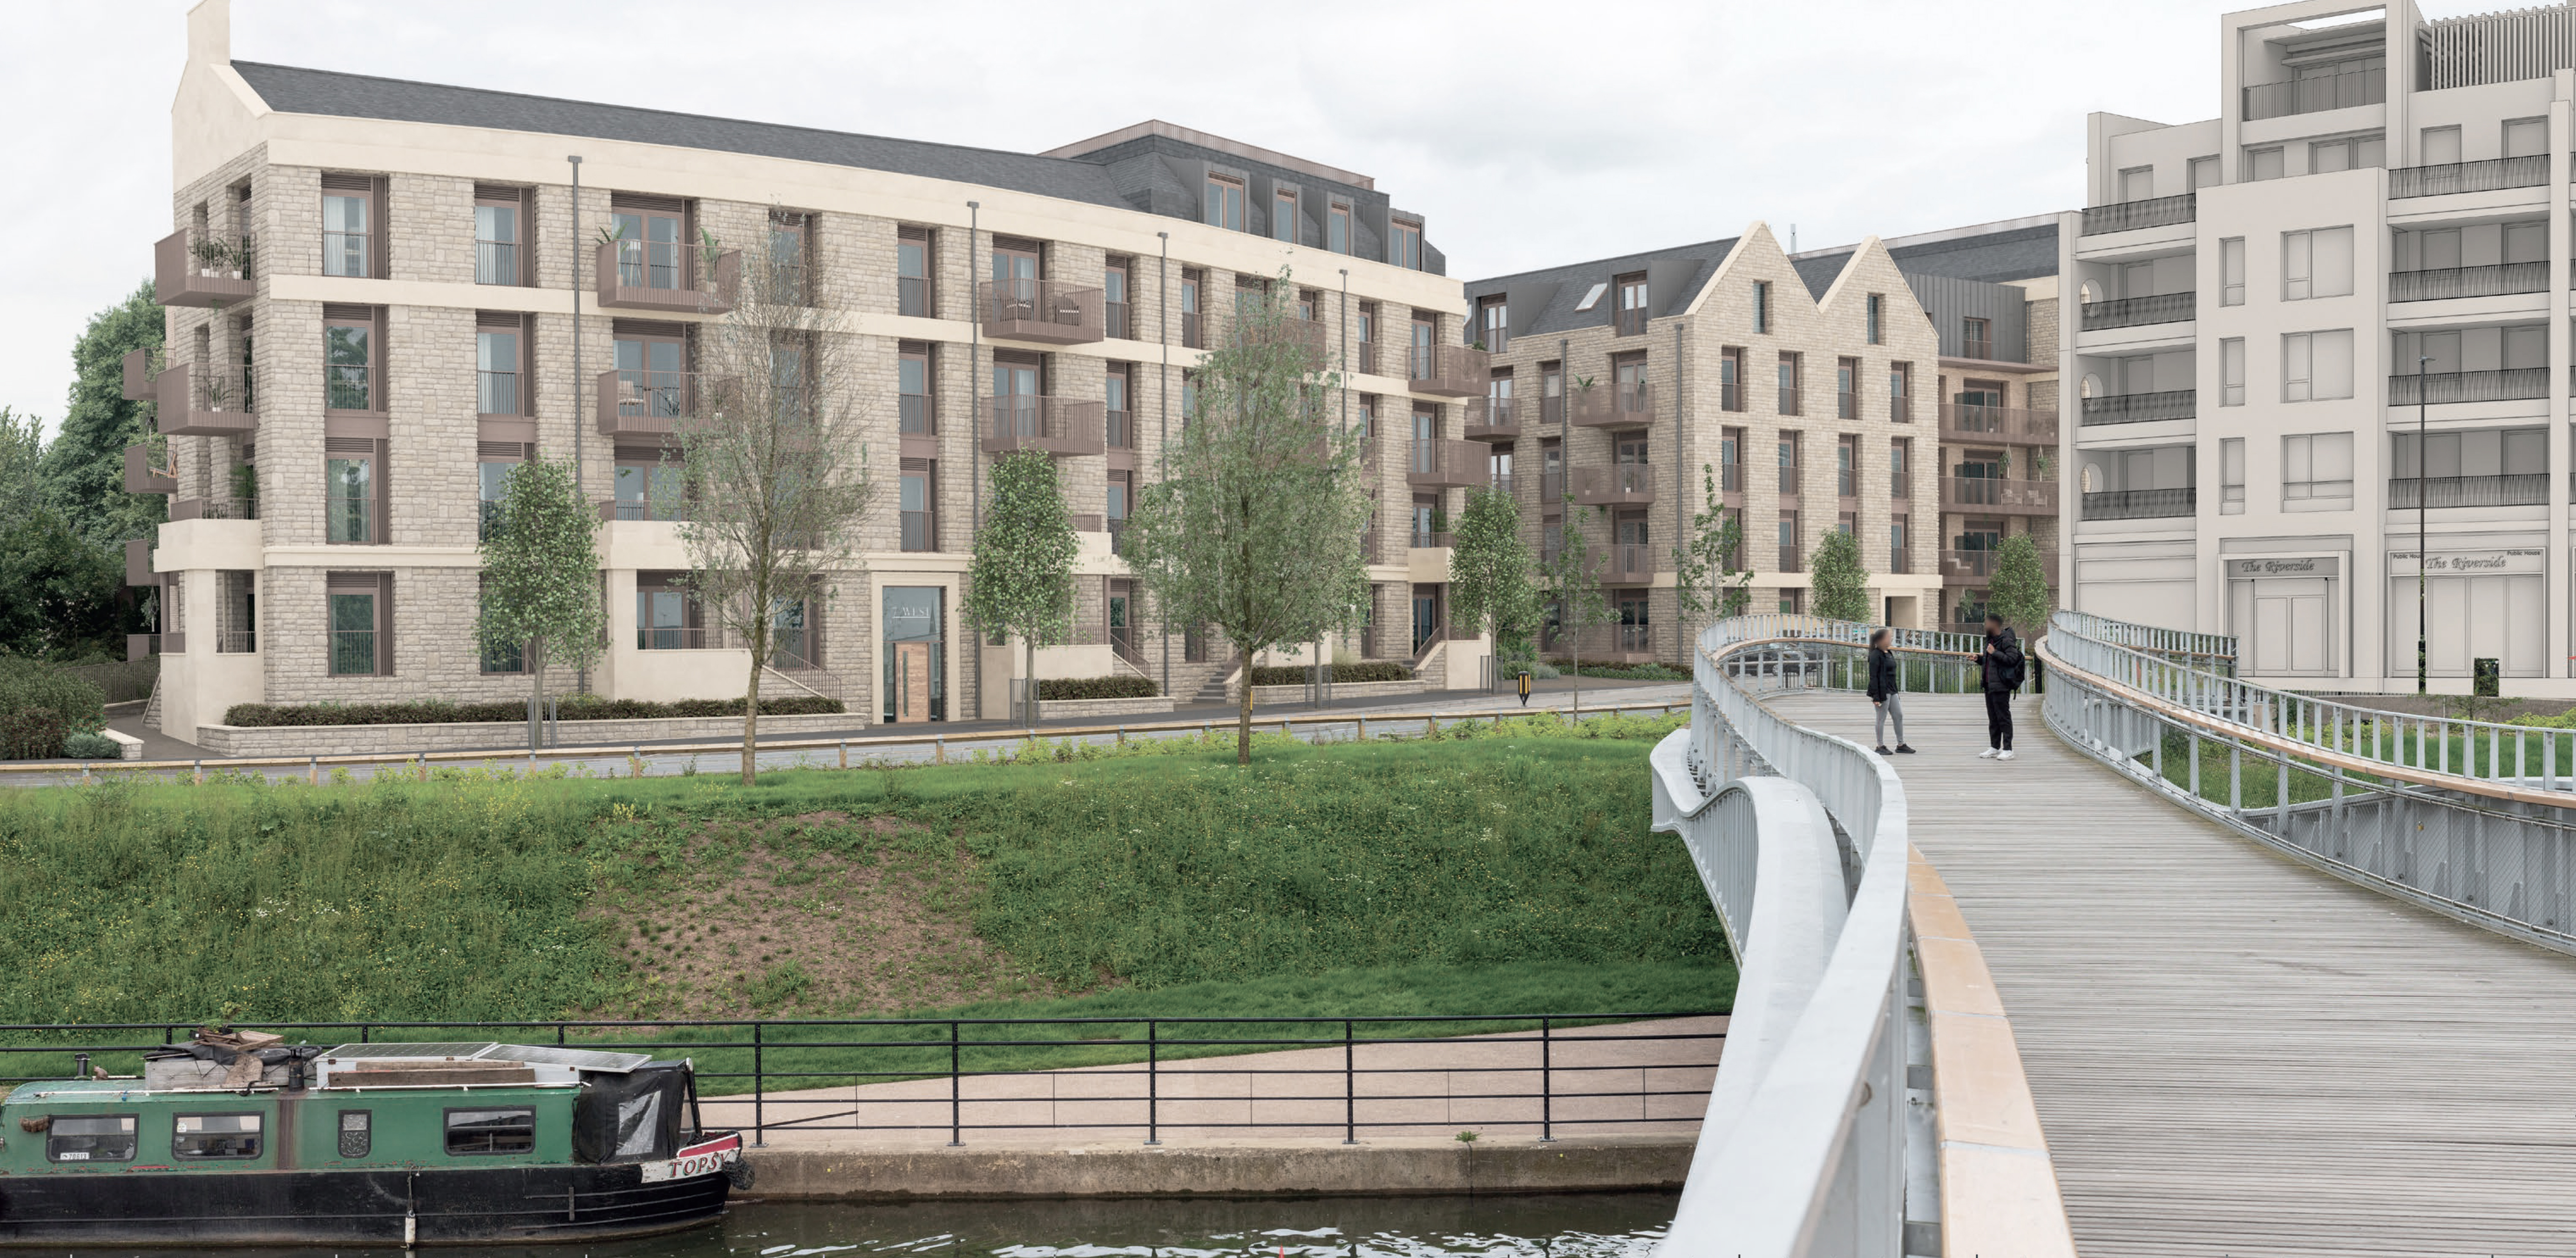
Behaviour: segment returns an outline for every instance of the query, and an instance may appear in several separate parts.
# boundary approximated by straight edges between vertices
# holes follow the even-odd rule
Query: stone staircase
[[[143,715],[143,723],[145,727],[157,731],[162,731],[162,700],[161,681],[157,673]]]

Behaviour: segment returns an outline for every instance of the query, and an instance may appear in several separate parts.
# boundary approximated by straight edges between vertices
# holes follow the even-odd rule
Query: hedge
[[[1039,696],[1041,700],[1074,700],[1152,698],[1160,693],[1157,683],[1149,678],[1124,674],[1103,677],[1044,679],[1039,680]]]
[[[263,727],[510,722],[524,722],[527,712],[525,700],[461,703],[433,701],[278,706],[242,703],[227,710],[224,724],[239,727]],[[687,700],[672,702],[578,699],[561,703],[560,720],[574,721],[741,716],[742,700]],[[846,710],[842,701],[809,696],[761,700],[760,714],[774,716],[840,713]]]
[[[0,655],[0,759],[32,759],[60,757],[66,737],[104,729],[103,699],[98,685],[45,662]]]
[[[1408,665],[1391,661],[1364,661],[1359,663],[1335,664],[1332,668],[1332,679],[1338,683],[1397,682],[1411,680],[1414,674]],[[1252,671],[1252,684],[1259,686],[1282,685],[1302,685],[1308,683],[1308,665],[1255,667]]]

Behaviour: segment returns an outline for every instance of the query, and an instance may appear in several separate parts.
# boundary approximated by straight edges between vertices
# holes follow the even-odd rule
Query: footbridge
[[[1806,617],[1750,616],[1717,624],[1699,642],[1691,723],[1654,752],[1657,823],[1686,841],[1744,966],[1735,1015],[1687,1186],[1663,1252],[1672,1255],[2532,1255],[2576,1252],[2576,731],[2394,715],[2315,700],[2233,678],[2233,640],[2059,613],[2033,652],[2037,685],[2016,699],[2018,757],[1988,761],[1970,638],[1900,631],[1912,756],[1872,755],[1861,626]]]

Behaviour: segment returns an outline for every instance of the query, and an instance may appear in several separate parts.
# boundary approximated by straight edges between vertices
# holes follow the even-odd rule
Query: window
[[[1968,358],[1994,359],[1990,320],[1982,317],[1963,317],[1962,322],[1962,334],[1961,355]]]
[[[808,283],[812,217],[801,212],[773,209],[769,213],[765,280],[769,286],[769,299],[776,304],[795,306],[811,305]]]
[[[326,174],[321,177],[322,209],[322,274],[328,276],[382,278],[376,269],[373,245],[378,187],[376,179],[365,176]]]
[[[524,189],[477,185],[475,205],[475,283],[491,285],[521,285],[527,282],[521,248]]]
[[[1882,344],[1884,339],[1885,296],[1873,292],[1867,296],[1865,307],[1865,333],[1867,344]]]
[[[1645,331],[1649,313],[1647,276],[1641,273],[1618,276],[1615,283],[1618,290],[1614,334],[1622,336],[1639,335]]]
[[[684,472],[678,461],[676,451],[667,452],[659,447],[617,447],[613,469],[614,509],[617,520],[674,521],[686,519],[686,496]]]
[[[522,335],[516,314],[477,313],[477,410],[480,415],[514,417],[523,414],[522,370]]]
[[[1890,417],[1892,421],[1901,423],[1910,422],[1911,364],[1907,362],[1890,363],[1889,379],[1890,401]]]
[[[1798,351],[1780,351],[1777,364],[1778,413],[1784,416],[1796,416],[1802,414],[1800,392],[1802,356]]]
[[[2246,491],[2245,439],[2240,438],[2228,438],[2221,441],[2220,455],[2221,469],[2221,514],[2242,514],[2245,509]],[[2088,484],[2085,488],[2089,491],[2094,487]]]
[[[2283,337],[2283,402],[2352,398],[2352,332],[2348,330],[2291,334]]]
[[[381,411],[374,351],[376,343],[376,309],[369,307],[326,306],[324,331],[325,410],[374,413]]]
[[[1785,509],[1778,512],[1777,533],[1778,555],[1778,570],[1782,572],[1795,572],[1800,570],[1798,511]]]
[[[1203,223],[1235,231],[1244,230],[1245,192],[1242,182],[1229,177],[1209,175],[1204,188]]]
[[[1105,336],[1117,339],[1134,339],[1130,285],[1132,259],[1124,255],[1111,255],[1106,260],[1104,268],[1104,298],[1106,319]]]
[[[390,675],[390,574],[381,573],[326,573],[326,595],[331,636],[329,662],[331,676]]]
[[[1770,296],[1771,290],[1770,281],[1753,281],[1752,306],[1752,330],[1758,334],[1768,334],[1771,329]]]
[[[1784,495],[1799,493],[1800,484],[1799,475],[1800,434],[1794,431],[1783,431],[1777,435],[1777,460],[1779,472],[1779,492]]]
[[[2290,232],[2283,235],[2283,300],[2293,300],[2350,295],[2353,291],[2353,228],[2347,227]]]
[[[932,382],[931,347],[927,342],[900,342],[898,362],[899,431],[904,434],[929,435],[937,433]]]
[[[705,646],[702,609],[685,584],[686,573],[639,573],[636,580],[637,650],[674,650],[697,649]]]
[[[1202,292],[1205,282],[1204,272],[1196,268],[1185,268],[1182,274],[1180,297],[1181,301],[1181,335],[1183,348],[1205,348],[1206,341],[1202,303]]]
[[[1857,497],[1859,490],[1859,436],[1852,434],[1838,436],[1836,451],[1838,496],[1846,499]]]
[[[484,674],[520,674],[525,672],[525,654],[522,644],[516,643],[493,644],[480,642],[478,637],[479,671]],[[478,582],[478,603],[484,588],[489,586],[488,579]]]
[[[1746,380],[1746,351],[1741,347],[1727,346],[1722,349],[1720,368],[1721,405],[1723,410],[1740,412],[1747,409],[1745,384]]]
[[[2221,281],[2220,304],[2224,306],[2237,306],[2245,304],[2245,242],[2242,237],[2222,239],[2220,243],[2220,277]]]
[[[931,263],[932,237],[928,227],[898,226],[897,250],[898,313],[905,316],[928,317],[932,316]]]
[[[2266,148],[2250,149],[2245,152],[2245,181],[2262,181],[2282,178],[2285,174],[2284,151],[2279,145]]]
[[[184,1115],[174,1117],[172,1151],[174,1158],[204,1160],[257,1158],[261,1152],[262,1114]]]
[[[1898,515],[1891,518],[1889,541],[1889,571],[1893,573],[1905,573],[1910,571],[1907,536],[1910,522],[1909,516]]]
[[[2189,190],[2195,193],[2202,188],[2217,186],[2220,182],[2220,160],[2216,155],[2193,158],[2189,166]]]
[[[382,542],[382,470],[385,443],[374,439],[325,437],[325,504],[326,541],[335,544],[374,544]]]
[[[1299,243],[1298,225],[1301,218],[1297,193],[1286,189],[1275,190],[1270,225],[1272,239],[1292,244]]]
[[[2348,508],[2353,495],[2353,434],[2344,432],[2294,435],[2283,437],[2283,510],[2289,511]]]
[[[2348,137],[2311,143],[2309,173],[2330,173],[2385,165],[2385,144],[2380,136]]]
[[[1336,201],[1328,207],[1326,247],[1332,252],[1340,254],[1349,254],[1351,238],[1350,227],[1351,209],[1347,204]]]
[[[2241,406],[2245,404],[2245,375],[2246,365],[2245,342],[2243,338],[2225,338],[2220,341],[2221,406]]]
[[[1508,349],[1509,337],[1507,296],[1490,296],[1479,299],[1478,320],[1481,342],[1490,353],[1502,353]]]
[[[1910,497],[1909,472],[1911,441],[1911,437],[1891,439],[1890,473],[1891,477],[1891,498],[1900,500]]]
[[[1360,395],[1354,411],[1353,425],[1355,433],[1364,440],[1369,438],[1373,431],[1373,415],[1378,403],[1378,397],[1374,395]]]
[[[688,253],[684,223],[686,208],[684,203],[671,199],[611,194],[610,230],[615,239],[619,286],[625,287],[676,290],[687,286]]]
[[[1183,371],[1180,405],[1180,413],[1185,428],[1195,418],[1198,408],[1198,385],[1195,373],[1190,371]]]
[[[1858,358],[1843,357],[1836,360],[1836,376],[1837,417],[1846,420],[1859,419],[1858,381],[1861,371],[1861,364]]]
[[[616,406],[622,418],[673,419],[687,414],[693,403],[691,379],[684,370],[686,351],[679,324],[642,323],[619,320],[614,326],[613,365],[618,374]]]
[[[130,1115],[53,1114],[45,1131],[45,1152],[47,1160],[57,1162],[127,1162],[136,1158],[137,1118]]]
[[[1422,239],[1422,224],[1395,218],[1391,223],[1391,242],[1389,263],[1408,269],[1421,269],[1423,264]]]
[[[899,488],[899,504],[901,527],[900,549],[910,552],[936,551],[938,545],[935,524],[935,460],[908,458],[901,461]]]
[[[479,538],[487,540],[499,532],[503,500],[506,496],[510,475],[532,447],[516,442],[479,442],[478,446]]]
[[[535,1115],[533,1108],[491,1108],[487,1109],[450,1109],[445,1112],[445,1151],[452,1156],[527,1153],[534,1150]]]
[[[2431,433],[2423,437],[2420,456],[2416,432],[2393,433],[2393,477],[2399,480],[2510,477],[2546,480],[2546,475],[2529,470],[2547,467],[2547,429],[2526,428],[2506,430],[2490,429]],[[2481,504],[2465,497],[2457,502],[2436,502],[2431,505],[2535,505],[2543,500],[2537,496],[2522,504],[2492,500]],[[2446,496],[2436,486],[2435,497]]]

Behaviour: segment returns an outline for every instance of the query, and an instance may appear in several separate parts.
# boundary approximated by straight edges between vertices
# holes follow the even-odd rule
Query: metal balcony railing
[[[1327,328],[1323,322],[1291,317],[1267,324],[1256,320],[1240,320],[1235,325],[1233,336],[1237,343],[1249,345],[1270,337],[1300,352],[1299,359],[1308,371],[1322,370],[1328,359]]]
[[[2090,521],[2185,517],[2193,514],[2196,498],[2196,488],[2185,488],[2123,490],[2088,492],[2082,495],[2083,519]]]
[[[1125,302],[1104,302],[1104,335],[1111,339],[1130,339],[1134,336],[1133,319],[1133,304]]]
[[[1940,554],[1941,572],[1945,585],[1984,585],[1994,576],[2000,561],[2001,551],[1997,549],[1945,549]],[[2055,551],[2043,550],[2037,553],[2043,570],[2054,581],[2059,557]]]
[[[2394,375],[2388,377],[2388,399],[2391,406],[2545,399],[2548,395],[2550,372],[2544,368],[2518,368],[2481,371]]]
[[[1657,481],[1654,466],[1640,463],[1624,463],[1606,467],[1575,468],[1574,496],[1579,505],[1640,505],[1655,502]]]
[[[492,240],[477,238],[475,242],[475,283],[483,285],[516,285],[520,283],[520,258],[518,242]]]
[[[1857,394],[1849,390],[1838,390],[1836,394],[1836,418],[1843,420],[1855,420],[1859,418],[1859,403]]]
[[[181,498],[171,501],[168,513],[169,521],[173,523],[196,520],[256,521],[259,517],[258,501],[254,498]]]
[[[1019,450],[1039,450],[1058,455],[1097,455],[1105,452],[1104,403],[1036,395],[1016,394],[981,398],[984,420],[979,426],[983,451],[990,453],[1006,453]]]
[[[1111,449],[1127,449],[1133,447],[1132,412],[1125,410],[1104,410],[1105,424],[1105,443]]]
[[[237,436],[256,432],[258,427],[253,395],[248,386],[249,376],[237,369],[205,371],[195,364],[181,363],[162,371],[156,379],[156,422],[159,433],[175,436]]]
[[[2550,159],[2545,155],[2530,155],[2392,169],[2388,173],[2390,199],[2396,199],[2541,186],[2548,182]]]
[[[217,652],[225,654],[255,654],[258,650],[256,630],[219,630],[215,635]]]
[[[2126,394],[2085,398],[2081,402],[2080,426],[2088,426],[2189,419],[2196,414],[2196,392],[2185,390]]]
[[[1960,344],[1960,356],[1972,359],[1991,360],[1995,357],[1994,352],[1995,342],[1990,338],[1979,338],[1971,339],[1963,337]]]
[[[155,244],[155,294],[158,304],[169,306],[204,307],[230,306],[255,298],[254,240],[249,234],[229,235],[181,230]]]
[[[1099,342],[1105,335],[1103,287],[1040,279],[985,280],[976,286],[985,335],[998,339],[1060,344]]]
[[[2521,262],[2398,272],[2390,273],[2389,301],[2402,302],[2545,292],[2548,283],[2549,262]]]
[[[2416,478],[2392,478],[2388,483],[2390,509],[2522,506],[2546,505],[2549,477],[2546,473],[2516,473],[2499,475]]]
[[[604,521],[637,522],[682,522],[689,518],[686,498],[612,498],[599,500],[600,518]],[[486,508],[498,507],[496,503],[485,503]]]
[[[2139,297],[2096,301],[2082,305],[2081,326],[2085,332],[2188,321],[2195,317],[2196,292],[2184,291]]]
[[[1543,471],[1541,475],[1541,503],[1554,503],[1561,502],[1564,496],[1564,472],[1560,471]]]
[[[2019,515],[2054,515],[2058,509],[2059,487],[2056,481],[2025,480],[1950,476],[1941,478],[1942,509],[1946,511],[1975,511]]]
[[[692,415],[718,381],[712,377],[703,377],[698,373],[634,369],[603,372],[597,379],[597,431],[608,436],[668,436],[679,419]]]
[[[601,308],[665,312],[718,314],[731,311],[737,303],[742,257],[738,249],[719,249],[710,260],[702,247],[668,242],[615,240],[599,242],[594,254],[594,279]]]
[[[1943,403],[1939,408],[1939,430],[1943,440],[1983,441],[2018,444],[2055,444],[2059,436],[2059,416],[2055,410],[1978,405],[1958,403]]]
[[[1802,390],[1796,385],[1780,385],[1777,391],[1777,413],[1783,416],[1797,416],[1802,414]]]
[[[152,467],[148,445],[137,444],[124,447],[123,484],[124,492],[142,494],[168,494],[176,492],[177,484],[173,476]]]
[[[1410,547],[1415,549],[1451,548],[1455,542],[1453,533],[1445,531],[1435,532],[1417,528],[1410,532]]]
[[[1464,345],[1409,346],[1408,377],[1413,391],[1442,396],[1471,397],[1485,394],[1490,382],[1490,354]]]
[[[1747,409],[1746,392],[1742,381],[1722,382],[1719,388],[1721,409],[1730,412],[1741,412]]]
[[[2342,108],[2384,103],[2387,75],[2383,69],[2356,69],[2328,75],[2319,75],[2288,81],[2242,87],[2242,120],[2249,121],[2306,114]]]
[[[1744,488],[1744,465],[1737,462],[1722,463],[1719,468],[1721,493],[1741,493]]]
[[[903,434],[932,435],[937,432],[932,395],[926,394],[898,394],[899,432]]]
[[[1490,474],[1490,454],[1487,445],[1473,441],[1438,439],[1416,439],[1411,442],[1406,478],[1408,484],[1419,488],[1465,488],[1484,484]]]
[[[1602,566],[1598,579],[1605,583],[1631,585],[1651,582],[1658,570],[1659,549],[1649,544],[1637,543],[1614,543],[1604,549]]]
[[[1639,382],[1630,384],[1576,391],[1572,398],[1571,423],[1578,427],[1614,428],[1643,426],[1652,423],[1654,416],[1651,385]]]
[[[1801,555],[1798,547],[1791,545],[1785,545],[1778,548],[1778,571],[1784,573],[1793,573],[1801,571]]]
[[[2186,193],[2172,196],[2133,200],[2085,208],[2083,213],[2080,235],[2094,235],[2193,222],[2196,215],[2196,194]]]
[[[901,537],[900,550],[908,552],[927,552],[936,550],[935,512],[927,511],[901,511],[900,516]]]
[[[1621,308],[1614,312],[1614,335],[1622,337],[1641,335],[1646,331],[1648,312],[1642,308]]]
[[[701,626],[651,626],[636,629],[636,650],[695,650],[708,648],[711,644],[709,629]]]
[[[1516,440],[1521,435],[1521,426],[1514,399],[1509,397],[1483,397],[1468,399],[1462,433],[1469,440],[1504,442]]]

